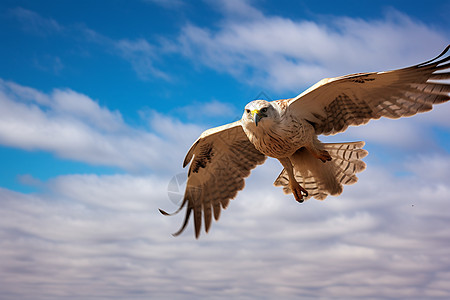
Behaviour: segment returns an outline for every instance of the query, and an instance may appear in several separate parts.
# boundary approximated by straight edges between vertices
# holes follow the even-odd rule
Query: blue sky
[[[272,159],[252,173],[247,185],[206,235],[195,241],[190,227],[182,237],[171,237],[182,217],[165,218],[156,209],[174,209],[177,203],[168,197],[168,185],[172,177],[185,172],[180,165],[189,146],[203,130],[239,119],[244,105],[259,95],[273,99],[293,97],[323,78],[359,72],[389,70],[422,62],[439,54],[450,41],[450,1],[423,2],[417,1],[218,1],[7,1],[0,3],[0,185],[0,299],[74,299],[223,298],[348,299],[449,298],[450,206],[450,104],[446,103],[425,114],[399,120],[382,119],[322,140],[339,141],[365,140],[369,155],[365,160],[368,166],[357,184],[345,187],[343,195],[300,205],[272,184],[282,167]]]

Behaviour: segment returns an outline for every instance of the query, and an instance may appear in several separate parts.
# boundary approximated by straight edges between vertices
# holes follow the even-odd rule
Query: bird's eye
[[[262,108],[261,111],[262,113],[266,113],[267,112],[267,108],[265,107],[266,108]]]
[[[247,113],[250,113],[250,109],[245,109],[246,114]]]

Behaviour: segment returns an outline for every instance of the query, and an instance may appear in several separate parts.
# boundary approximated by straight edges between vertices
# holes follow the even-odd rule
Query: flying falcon
[[[321,143],[316,136],[321,134],[330,135],[345,131],[348,127],[366,124],[370,119],[406,117],[431,110],[433,105],[446,102],[450,99],[450,84],[440,81],[450,79],[450,66],[449,45],[439,56],[426,62],[407,68],[384,72],[359,73],[340,77],[323,79],[295,98],[272,101],[256,100],[246,104],[241,120],[229,124],[204,131],[191,147],[184,160],[183,167],[190,165],[183,202],[175,214],[187,206],[185,217],[180,230],[173,235],[179,235],[185,228],[193,211],[194,218],[195,236],[199,237],[203,215],[205,231],[209,231],[212,219],[218,220],[221,212],[244,186],[244,180],[257,165],[264,163],[267,156],[277,158],[284,168],[273,185],[283,187],[284,193],[292,193],[299,203],[311,197],[322,200],[329,195],[339,195],[343,189],[343,184],[354,184],[357,180],[356,173],[365,169],[365,164],[361,159],[369,153],[362,149],[364,142],[342,143]],[[171,214],[159,210],[165,215]]]

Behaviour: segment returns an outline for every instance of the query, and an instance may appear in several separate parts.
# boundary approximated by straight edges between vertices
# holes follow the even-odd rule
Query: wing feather
[[[252,169],[265,161],[266,157],[258,151],[248,139],[243,130],[240,121],[207,130],[197,139],[189,150],[182,166],[190,165],[184,198],[182,204],[175,213],[187,206],[184,220],[180,229],[173,235],[178,235],[182,233],[188,224],[190,216],[193,212],[195,235],[197,239],[200,234],[203,216],[205,231],[209,232],[213,215],[215,220],[219,219],[222,208],[227,208],[229,201],[235,197],[238,191],[243,189],[245,184],[244,179],[249,176]],[[170,214],[161,211],[165,216]]]
[[[289,100],[288,109],[294,112],[298,116],[307,120],[313,125],[317,134],[333,134],[344,131],[350,126],[362,125],[373,119],[377,119],[381,117],[394,118],[404,117],[431,110],[433,105],[445,102],[450,100],[450,84],[436,81],[450,79],[450,66],[449,45],[439,56],[426,62],[414,66],[387,72],[357,73],[340,77],[323,79],[306,91],[293,99]]]

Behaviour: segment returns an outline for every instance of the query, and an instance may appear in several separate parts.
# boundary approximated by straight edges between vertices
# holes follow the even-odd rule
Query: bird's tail
[[[329,195],[339,195],[343,189],[343,184],[353,184],[358,180],[356,173],[363,171],[367,165],[361,159],[365,157],[368,153],[366,150],[362,149],[365,143],[361,141],[360,142],[344,143],[327,143],[323,144],[324,150],[328,151],[332,159],[324,163],[312,155],[307,149],[303,148],[299,149],[290,159],[293,165],[295,178],[300,185],[308,191],[308,198],[313,197],[319,200],[323,200]],[[288,194],[292,192],[289,186],[289,176],[284,168],[274,183],[275,186],[282,186],[285,193]]]

